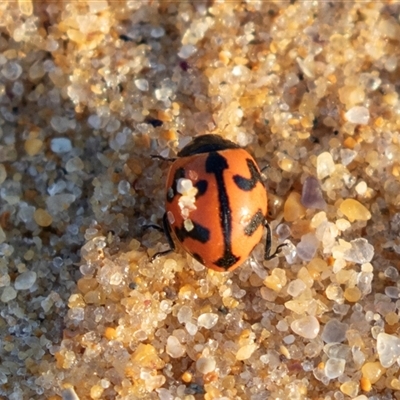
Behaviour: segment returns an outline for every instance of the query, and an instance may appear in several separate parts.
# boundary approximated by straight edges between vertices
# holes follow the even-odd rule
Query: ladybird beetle
[[[231,271],[242,264],[262,238],[264,225],[268,226],[265,259],[271,259],[278,253],[283,245],[278,246],[275,252],[271,255],[271,230],[266,222],[267,208],[267,192],[261,177],[260,171],[253,157],[245,150],[236,144],[217,135],[209,134],[196,137],[178,153],[176,159],[166,159],[159,156],[154,157],[173,162],[169,171],[166,187],[166,211],[163,218],[163,228],[171,249],[154,254],[152,260],[175,249],[173,237],[180,243],[184,250],[205,266],[217,271]]]

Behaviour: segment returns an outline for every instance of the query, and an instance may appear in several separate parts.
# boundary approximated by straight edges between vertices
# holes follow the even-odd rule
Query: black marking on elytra
[[[174,198],[177,194],[177,184],[178,180],[185,177],[185,169],[183,168],[177,168],[174,174],[172,186],[171,187],[167,189],[167,200],[168,202],[172,202]]]
[[[253,216],[251,220],[244,230],[245,235],[250,236],[252,236],[254,233],[259,227],[261,225],[265,222],[265,218],[261,210],[258,210]]]
[[[241,147],[239,145],[221,137],[221,136],[213,134],[207,134],[205,135],[197,136],[178,153],[178,157],[185,157],[204,153],[215,152],[223,150],[232,149],[238,149]]]
[[[206,192],[208,187],[208,183],[207,180],[199,180],[201,181],[197,181],[194,186],[198,189],[198,191],[196,195],[196,199],[197,199],[201,196]]]
[[[205,243],[209,241],[210,237],[210,230],[197,223],[193,221],[192,220],[193,225],[193,229],[189,231],[186,230],[184,226],[179,227],[175,227],[175,233],[179,241],[182,242],[187,238],[189,238],[193,239],[202,243]]]
[[[200,263],[204,265],[204,261],[202,257],[197,253],[193,253],[192,256],[192,257]]]
[[[251,177],[249,178],[244,178],[243,176],[237,175],[233,176],[234,181],[239,188],[244,191],[250,191],[256,186],[257,182],[261,182],[263,184],[261,176],[254,162],[250,159],[246,159],[247,165],[249,169]]]
[[[232,254],[232,252],[229,252],[229,253],[225,251],[224,256],[217,260],[214,264],[221,268],[228,269],[233,265],[239,261],[240,257],[237,257]]]
[[[228,162],[222,155],[217,152],[210,152],[206,160],[206,172],[215,175],[218,193],[219,207],[219,217],[224,240],[224,249],[223,256],[213,263],[221,268],[228,269],[237,262],[241,258],[235,256],[232,252],[232,212],[230,207],[228,194],[223,175],[225,169],[229,168]]]

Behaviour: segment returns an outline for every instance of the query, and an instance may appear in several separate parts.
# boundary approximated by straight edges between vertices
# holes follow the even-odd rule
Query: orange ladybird
[[[271,259],[280,251],[281,245],[271,255],[271,231],[266,221],[267,209],[267,192],[261,177],[260,171],[253,157],[238,145],[217,135],[209,134],[196,137],[177,154],[178,158],[174,159],[169,171],[166,187],[166,211],[163,218],[163,227],[170,246],[169,250],[157,253],[152,257],[154,259],[175,249],[174,239],[194,258],[207,267],[217,271],[231,271],[244,263],[254,248],[262,238],[264,225],[268,227],[265,255],[265,259]]]

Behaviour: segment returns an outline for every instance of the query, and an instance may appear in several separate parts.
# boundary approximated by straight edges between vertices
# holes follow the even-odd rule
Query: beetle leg
[[[271,254],[272,236],[271,228],[267,221],[265,225],[267,229],[267,234],[266,238],[265,251],[264,259],[266,260],[270,260],[276,257],[281,251],[282,247],[286,246],[286,244],[281,244],[276,248],[275,252]]]
[[[158,155],[151,155],[150,157],[153,159],[157,159],[159,160],[171,162],[176,161],[176,158],[169,158]]]
[[[171,228],[168,221],[167,214],[168,213],[164,213],[163,218],[163,228],[159,227],[157,227],[161,229],[159,230],[163,230],[168,242],[170,249],[156,253],[151,257],[150,262],[152,262],[157,258],[161,256],[167,255],[169,253],[175,250],[175,245],[171,235]],[[154,227],[156,226],[151,226]]]
[[[143,225],[142,229],[147,229],[152,228],[162,232],[164,232],[163,226],[162,228],[161,226],[154,224],[146,224],[148,225]]]

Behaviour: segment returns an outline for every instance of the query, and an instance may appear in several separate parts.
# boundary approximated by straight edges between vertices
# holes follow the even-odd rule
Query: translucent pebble
[[[101,125],[101,119],[98,115],[94,114],[88,117],[88,123],[92,128],[96,129],[100,129]]]
[[[7,375],[2,372],[0,372],[0,385],[3,385],[7,383],[8,381]]]
[[[5,167],[4,164],[0,164],[0,184],[1,184],[6,180],[7,176],[7,172]]]
[[[80,307],[76,307],[71,309],[68,311],[68,316],[71,320],[80,321],[84,320],[85,312],[84,313],[84,308]],[[46,301],[42,306],[44,310],[48,307],[47,306]]]
[[[215,370],[216,364],[215,360],[213,358],[207,357],[200,357],[196,362],[196,368],[200,373],[205,374],[209,373]]]
[[[1,71],[2,75],[7,79],[11,81],[14,81],[19,78],[22,73],[22,68],[17,62],[13,61],[9,61],[8,63],[4,65]]]
[[[346,288],[344,294],[345,299],[349,302],[352,303],[358,302],[360,300],[361,296],[361,292],[359,288],[357,287],[354,287],[350,288]]]
[[[291,231],[288,225],[286,224],[279,224],[276,229],[276,232],[279,237],[280,240],[282,241],[286,239],[291,236]]]
[[[29,139],[25,141],[24,146],[26,152],[29,156],[33,156],[39,153],[42,148],[43,144],[43,141],[39,139],[35,138],[33,139]]]
[[[110,285],[116,285],[116,286],[121,284],[122,281],[123,283],[123,274],[120,272],[113,272],[109,277],[109,281]]]
[[[372,384],[376,383],[381,377],[385,372],[386,370],[381,364],[380,362],[367,362],[362,366],[361,370],[364,378],[367,378],[370,382]]]
[[[111,118],[108,123],[106,127],[106,131],[110,133],[117,131],[120,128],[121,124],[119,120],[112,118]]]
[[[67,117],[57,116],[53,116],[50,121],[50,123],[52,127],[55,131],[61,133],[65,133],[69,128],[70,130],[70,122]],[[62,139],[66,140],[65,138],[60,138],[58,139]],[[52,143],[54,139],[53,138]]]
[[[366,378],[362,377],[360,380],[360,386],[361,390],[365,391],[366,392],[370,392],[372,388],[372,385],[370,381]],[[373,397],[373,400],[377,400],[376,398],[374,399]]]
[[[178,56],[183,59],[186,59],[193,55],[197,50],[197,48],[191,44],[186,44],[182,46],[178,53]]]
[[[233,67],[232,71],[232,75],[235,76],[241,76],[242,74],[243,66],[241,66],[237,65]]]
[[[192,310],[190,307],[186,306],[182,306],[179,310],[177,314],[177,316],[179,323],[183,324],[188,322],[191,321],[192,315]]]
[[[397,324],[399,320],[399,316],[394,312],[388,312],[385,316],[385,320],[388,324],[392,326],[392,325]]]
[[[316,338],[320,330],[320,326],[319,322],[316,317],[312,316],[308,316],[298,319],[294,320],[291,324],[291,328],[293,332],[302,337],[308,339],[312,339]]]
[[[257,348],[257,344],[253,343],[249,344],[248,344],[241,347],[236,354],[236,359],[239,360],[245,360],[250,358],[253,353]]]
[[[34,284],[36,281],[37,276],[36,272],[32,271],[26,271],[16,277],[15,281],[14,286],[16,290],[27,290],[31,288]]]
[[[289,88],[295,86],[299,83],[299,79],[298,75],[292,72],[290,72],[286,75],[285,86]]]
[[[6,303],[16,298],[17,294],[16,290],[11,286],[8,286],[4,288],[2,293],[0,299],[3,303]]]
[[[325,178],[333,173],[335,169],[335,165],[332,156],[329,152],[322,152],[317,158],[317,175],[319,180],[321,180]]]
[[[288,286],[287,289],[287,293],[293,297],[296,297],[300,295],[307,287],[305,283],[300,279],[296,279],[292,281],[291,281]]]
[[[35,221],[39,226],[44,227],[50,226],[53,220],[49,213],[45,210],[40,208],[36,210],[35,211],[33,216]]]
[[[325,343],[340,343],[344,341],[346,337],[346,333],[348,329],[348,324],[343,323],[336,319],[330,319],[326,324],[323,329],[321,337]]]
[[[18,4],[19,8],[20,11],[23,15],[28,16],[32,15],[33,11],[33,7],[32,0],[18,0]]]
[[[386,296],[387,296],[394,299],[398,299],[400,296],[400,289],[394,286],[386,286],[385,288],[385,292]]]
[[[350,107],[356,104],[359,104],[363,102],[365,98],[365,93],[364,89],[360,86],[349,85],[345,85],[338,90],[339,98],[341,102],[346,104],[347,107]]]
[[[395,39],[399,37],[400,33],[400,28],[398,25],[397,19],[396,19],[392,17],[391,18],[385,19],[380,20],[376,28],[382,36],[387,37],[391,39]]]
[[[366,295],[370,293],[371,293],[372,287],[373,273],[371,272],[362,272],[358,275],[357,282],[358,288],[359,288],[362,293],[362,294]]]
[[[357,366],[361,366],[365,361],[365,355],[358,347],[354,346],[353,345],[352,352],[352,356],[354,361]]]
[[[72,150],[72,146],[71,141],[69,138],[65,138],[59,137],[61,138],[53,138],[50,143],[51,150],[55,153],[64,153],[68,152]]]
[[[80,171],[84,168],[84,164],[82,160],[78,157],[74,157],[67,161],[65,168],[68,173],[77,172],[75,171]]]
[[[99,385],[93,385],[90,390],[90,395],[91,399],[95,400],[100,399],[103,393],[104,389]]]
[[[371,218],[371,214],[369,210],[362,204],[358,201],[354,199],[346,199],[341,203],[339,208],[342,213],[348,218],[350,222],[354,222],[356,220],[366,221]]]
[[[145,79],[136,79],[134,82],[136,87],[140,90],[143,91],[148,91],[149,89],[149,84],[147,80]]]
[[[46,72],[51,73],[53,73],[58,70],[57,69],[53,61],[49,59],[48,59],[43,62],[43,66]]]
[[[54,301],[50,294],[49,296],[48,296],[40,302],[40,304],[42,308],[45,313],[48,313],[52,307],[54,303]]]
[[[35,211],[35,208],[32,206],[28,206],[25,204],[21,203],[20,205],[20,209],[17,215],[19,220],[20,220],[25,223],[27,223],[31,222]]]
[[[388,368],[392,366],[396,362],[400,356],[400,339],[398,336],[392,335],[382,332],[377,335],[377,351],[379,358],[380,362],[384,368]]]
[[[286,344],[292,344],[294,343],[296,339],[294,335],[288,335],[283,338],[283,342]]]
[[[348,121],[352,123],[364,125],[368,124],[370,116],[369,111],[366,107],[360,106],[354,106],[345,113],[345,117]]]
[[[396,55],[392,55],[388,57],[384,65],[385,69],[389,72],[393,72],[397,67],[398,62],[397,57],[394,56]]]
[[[24,85],[19,81],[15,81],[12,88],[12,93],[16,96],[22,96],[22,95],[24,92]]]
[[[329,358],[325,364],[325,366],[324,370],[325,374],[329,379],[333,379],[337,378],[343,374],[345,368],[346,362],[344,359],[336,358]]]
[[[174,400],[175,398],[175,397],[171,392],[170,390],[163,388],[158,388],[160,389],[156,389],[157,394],[158,392],[159,400]]]
[[[284,332],[288,330],[288,325],[286,321],[286,320],[283,319],[279,321],[276,325],[277,330],[281,331],[279,332]]]
[[[292,222],[297,220],[304,216],[306,211],[304,207],[301,203],[301,197],[299,193],[295,192],[291,192],[285,202],[284,207],[284,219],[289,222]]]
[[[4,256],[8,257],[12,255],[14,252],[14,247],[6,243],[4,243],[0,245],[0,256]]]
[[[77,197],[72,194],[66,193],[62,193],[64,194],[58,194],[47,198],[46,201],[48,212],[54,215],[68,209],[73,202],[74,202],[76,198]]]
[[[110,381],[107,379],[101,379],[100,383],[102,387],[106,389],[106,388],[110,387]]]
[[[73,387],[69,387],[69,388],[64,389],[61,391],[62,399],[63,400],[80,400],[79,396],[78,396]]]
[[[61,193],[66,189],[67,185],[65,181],[63,180],[59,180],[48,186],[47,191],[50,196],[53,196],[57,194]]]
[[[196,334],[198,330],[198,326],[195,324],[191,322],[187,322],[185,326],[186,331],[187,329],[188,334],[192,336],[196,335]]]
[[[351,347],[347,345],[343,344],[335,343],[329,343],[331,344],[326,344],[324,347],[324,351],[330,359],[331,358],[338,358],[343,359],[347,361],[351,361]]]
[[[21,197],[21,182],[17,181],[6,180],[0,188],[0,194],[1,198],[5,200],[9,205],[16,205],[16,204],[20,203]]]
[[[126,143],[127,139],[127,134],[125,131],[121,131],[116,134],[114,141],[117,148],[118,149],[122,148]]]
[[[165,35],[165,29],[163,27],[159,26],[151,29],[150,34],[153,38],[159,38]]]
[[[10,281],[11,281],[9,274],[5,273],[1,273],[0,276],[0,287],[6,287],[10,285]]]
[[[182,357],[185,353],[186,352],[185,348],[180,342],[176,336],[172,335],[168,337],[166,346],[166,350],[167,354],[171,356],[173,358],[177,358]]]
[[[363,196],[367,191],[368,187],[365,181],[361,181],[355,186],[355,190],[358,195]]]
[[[109,5],[107,0],[96,0],[94,1],[88,1],[89,11],[89,12],[93,14],[101,12],[107,9]]]
[[[53,266],[57,269],[60,269],[64,264],[64,262],[62,258],[60,257],[55,257],[52,262]]]
[[[54,52],[55,51],[59,48],[59,44],[58,41],[51,37],[47,37],[46,41],[45,42],[45,47],[46,51],[50,52]]]
[[[121,180],[118,184],[118,193],[125,195],[130,193],[131,186],[129,182],[125,180]]]
[[[210,313],[203,313],[205,314],[201,314],[198,318],[198,326],[203,327],[207,329],[210,329],[216,325],[218,321],[218,314]]]
[[[43,66],[43,65],[42,61],[39,61],[35,63],[29,68],[28,73],[30,80],[33,81],[40,79],[44,76],[46,72]]]
[[[302,205],[307,208],[314,209],[326,209],[326,203],[324,199],[322,191],[318,180],[315,177],[311,176],[307,177],[303,185],[301,200]]]
[[[2,227],[0,225],[0,244],[4,242],[5,242],[6,239],[6,235]],[[1,279],[1,273],[0,275],[0,281]]]
[[[374,255],[374,247],[370,244],[369,244],[367,240],[363,238],[358,238],[351,241],[350,243],[352,247],[344,252],[343,256],[345,260],[360,264],[369,263],[372,259]]]
[[[274,268],[269,276],[266,277],[263,282],[265,286],[269,288],[276,292],[280,292],[287,282],[287,279],[285,270],[278,268]]]
[[[346,166],[352,162],[356,156],[357,154],[357,152],[353,150],[347,149],[344,149],[340,150],[340,155],[342,162],[343,165]]]
[[[302,236],[301,240],[298,244],[296,248],[297,248],[297,254],[301,259],[305,261],[309,261],[312,260],[315,255],[319,245],[319,240],[315,237],[315,233],[306,233],[308,234]]]

